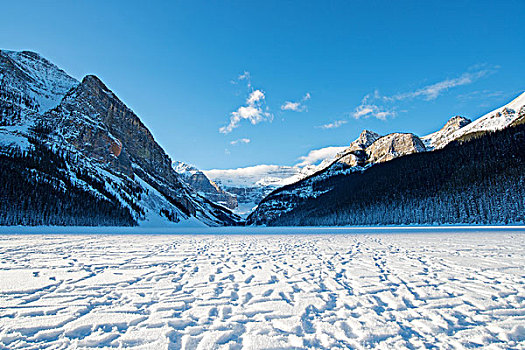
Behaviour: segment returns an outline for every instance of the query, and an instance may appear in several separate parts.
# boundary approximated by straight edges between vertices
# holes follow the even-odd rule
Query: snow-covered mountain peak
[[[439,130],[431,134],[425,136],[421,138],[427,149],[431,150],[444,147],[450,140],[451,135],[458,130],[471,123],[470,119],[460,116],[454,116],[448,120],[446,124]]]
[[[29,97],[34,101],[37,112],[42,113],[57,106],[63,97],[72,87],[76,86],[79,82],[52,63],[35,52],[27,51],[15,52],[17,51],[0,50],[0,66],[2,83],[13,92]]]
[[[369,130],[365,129],[364,129],[359,136],[353,143],[358,143],[363,144],[365,148],[367,147],[381,136],[379,134]]]
[[[187,176],[187,177],[191,176],[200,171],[199,169],[192,165],[181,161],[173,161],[172,165],[174,170],[178,173],[183,176]]]
[[[180,161],[173,161],[172,164],[173,169],[178,173],[186,184],[204,197],[211,200],[216,203],[223,205],[230,209],[236,209],[238,205],[237,197],[234,195],[224,190],[217,184],[213,181],[209,179],[205,173],[194,166]]]
[[[512,124],[517,119],[520,117],[520,113],[525,107],[525,92],[523,92],[513,100],[507,104],[488,113],[477,119],[471,123],[459,129],[450,136],[448,142],[455,140],[468,138],[471,135],[475,135],[476,133],[494,131],[503,129]]]
[[[370,145],[381,137],[381,135],[372,131],[366,129],[361,132],[361,133],[357,139],[350,144],[349,148],[346,149],[345,152],[352,150],[365,149],[370,146]]]
[[[470,123],[471,121],[470,119],[460,116],[455,116],[451,118],[450,118],[444,126],[440,131],[450,127],[455,127],[459,129],[460,128]]]

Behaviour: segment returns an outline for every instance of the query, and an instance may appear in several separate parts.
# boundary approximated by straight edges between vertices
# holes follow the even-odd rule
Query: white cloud
[[[322,160],[334,158],[337,154],[347,148],[347,146],[343,146],[339,147],[335,146],[327,147],[310,151],[307,156],[302,156],[299,158],[302,162],[298,163],[297,166],[303,166],[315,164]]]
[[[345,120],[337,120],[331,123],[326,124],[319,126],[319,128],[324,129],[329,129],[338,128],[343,125],[347,123],[349,121]]]
[[[268,112],[268,108],[264,108],[265,94],[260,90],[255,90],[251,92],[246,100],[246,105],[240,107],[230,115],[230,121],[228,125],[224,126],[219,129],[219,133],[227,134],[233,131],[233,129],[237,128],[242,120],[248,120],[253,126],[263,121],[272,120],[272,115]]]
[[[251,142],[251,140],[247,138],[240,138],[242,139],[235,140],[230,142],[231,145],[241,144],[242,143],[247,144]]]
[[[389,117],[395,116],[397,107],[395,103],[407,100],[417,99],[419,98],[428,101],[437,99],[440,95],[452,88],[470,84],[495,72],[500,67],[496,66],[486,66],[482,65],[473,67],[466,72],[455,78],[448,79],[432,84],[423,87],[416,90],[397,94],[390,96],[383,96],[376,90],[373,94],[369,94],[364,97],[361,103],[354,111],[352,115],[355,119],[373,117],[378,119],[385,120]]]
[[[288,110],[295,111],[299,111],[301,107],[301,103],[299,102],[293,102],[287,101],[281,106],[281,110]]]
[[[265,99],[265,97],[264,93],[260,90],[256,90],[251,92],[246,102],[249,105],[253,105],[256,103]]]
[[[246,71],[245,71],[237,77],[237,79],[229,81],[233,84],[236,85],[240,82],[245,80],[248,88],[251,88],[251,76],[250,72]]]
[[[493,72],[493,69],[484,69],[474,72],[467,72],[456,78],[451,79],[447,79],[443,81],[433,84],[426,86],[415,91],[394,95],[392,98],[395,100],[403,100],[409,98],[414,98],[421,97],[426,100],[433,100],[437,98],[440,94],[452,88],[459,86],[466,85],[470,84],[479,79]]]
[[[352,115],[356,119],[374,117],[381,120],[386,120],[387,117],[396,115],[396,112],[394,110],[390,110],[382,109],[383,108],[373,104],[366,104],[362,103],[361,105],[356,108]]]
[[[238,76],[238,80],[249,80],[251,76],[250,77],[250,72],[246,71],[244,71],[243,74],[242,74]]]
[[[308,106],[304,105],[304,102],[308,101],[311,97],[310,93],[306,93],[304,97],[298,102],[287,101],[282,105],[281,106],[281,110],[286,111],[291,111],[300,112],[307,111],[307,107]]]

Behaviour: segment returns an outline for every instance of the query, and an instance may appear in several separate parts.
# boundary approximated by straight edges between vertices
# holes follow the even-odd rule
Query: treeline
[[[52,151],[33,139],[34,148],[30,152],[17,149],[4,149],[0,156],[0,225],[32,225],[125,226],[137,225],[129,211],[121,205],[117,198],[107,191],[103,192],[105,196],[99,196],[73,183],[68,174],[65,154],[60,154]],[[93,178],[89,177],[84,173],[76,175],[94,188],[102,188],[104,184]]]
[[[334,176],[316,181],[314,177],[309,180],[313,191],[326,192],[318,197],[302,199],[297,196],[290,196],[291,191],[304,187],[305,183],[294,184],[273,193],[261,203],[258,210],[248,218],[248,223],[275,225],[392,225],[419,224],[504,224],[525,222],[525,124],[481,136],[462,143],[455,142],[440,150],[406,156],[385,163],[377,164],[362,172]],[[275,203],[291,201],[293,209],[287,212],[264,214]]]

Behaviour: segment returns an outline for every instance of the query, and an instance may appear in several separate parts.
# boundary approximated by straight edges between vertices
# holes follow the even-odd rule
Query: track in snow
[[[8,235],[0,236],[0,348],[75,348],[124,347],[177,349],[350,348],[457,348],[490,345],[494,348],[525,348],[525,233],[501,233],[325,235],[215,235],[211,236],[141,235],[60,235]]]

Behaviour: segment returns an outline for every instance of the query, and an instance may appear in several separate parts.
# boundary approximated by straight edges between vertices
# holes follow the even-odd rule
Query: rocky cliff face
[[[368,157],[365,151],[368,147],[381,137],[380,135],[372,131],[367,130],[363,130],[358,138],[350,144],[351,145],[342,152],[336,156],[338,158],[336,163],[344,164],[352,167],[356,166],[360,166],[364,165]]]
[[[96,76],[88,75],[79,83],[36,53],[2,53],[2,88],[8,98],[1,100],[0,109],[5,115],[0,133],[2,153],[9,154],[8,148],[21,147],[30,154],[35,147],[44,147],[57,154],[67,162],[65,166],[70,173],[62,175],[73,179],[73,184],[97,197],[101,196],[128,210],[136,223],[162,225],[169,222],[180,223],[193,217],[208,225],[236,224],[240,219],[226,209],[204,198],[187,186],[172,168],[170,158],[156,142],[150,132],[137,116],[110,90]]]
[[[408,133],[392,133],[378,139],[366,148],[367,160],[367,164],[372,164],[384,162],[391,160],[395,158],[414,153],[423,152],[426,150],[424,144],[416,135]]]
[[[383,136],[365,129],[357,140],[353,141],[345,151],[338,154],[338,158],[334,162],[328,169],[340,169],[343,164],[343,168],[369,165],[388,161],[398,157],[414,153],[422,152],[426,150],[425,146],[419,137],[413,134],[407,133],[393,133]]]
[[[363,150],[367,148],[372,144],[378,139],[382,136],[372,131],[364,129],[361,133],[357,139],[351,143],[347,151],[358,150]]]

